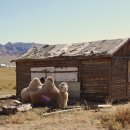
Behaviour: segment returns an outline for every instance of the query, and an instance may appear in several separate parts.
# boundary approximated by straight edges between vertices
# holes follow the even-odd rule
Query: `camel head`
[[[66,82],[62,82],[59,86],[59,91],[62,93],[66,93],[68,90],[68,86]]]

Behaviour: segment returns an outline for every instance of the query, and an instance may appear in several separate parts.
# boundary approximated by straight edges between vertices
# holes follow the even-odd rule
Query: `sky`
[[[51,44],[74,43],[108,39],[125,38],[130,37],[130,0],[0,0],[0,44],[4,44],[8,42],[31,42]]]

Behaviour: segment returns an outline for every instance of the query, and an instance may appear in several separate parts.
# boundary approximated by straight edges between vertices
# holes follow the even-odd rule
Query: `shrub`
[[[115,110],[117,111],[112,111],[106,114],[103,114],[98,117],[100,119],[101,123],[101,125],[105,128],[109,129],[110,130],[122,130],[124,127],[125,129],[130,127],[130,106],[126,106],[128,107],[120,107]]]

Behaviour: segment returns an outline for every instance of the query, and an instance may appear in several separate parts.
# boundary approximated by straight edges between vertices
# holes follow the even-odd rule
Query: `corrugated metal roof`
[[[42,59],[52,57],[74,56],[88,56],[92,55],[105,56],[111,56],[113,54],[121,47],[126,43],[128,39],[114,39],[112,40],[104,40],[89,42],[80,43],[68,44],[49,45],[45,45],[39,48],[35,47],[31,49],[19,57],[18,56],[17,60],[24,59]]]

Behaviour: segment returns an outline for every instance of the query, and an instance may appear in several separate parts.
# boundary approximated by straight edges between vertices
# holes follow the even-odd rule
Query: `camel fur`
[[[59,86],[59,95],[58,96],[57,103],[60,108],[64,108],[67,107],[68,97],[68,86],[66,82],[62,82]]]
[[[54,103],[58,102],[57,101],[57,97],[59,93],[59,90],[55,85],[53,77],[49,76],[45,81],[45,82],[40,89],[34,92],[35,91],[31,92],[30,91],[30,95],[31,103],[36,104],[46,103],[50,101]]]
[[[42,84],[38,78],[34,78],[30,83],[28,87],[24,88],[21,92],[21,94],[22,102],[27,103],[31,102],[30,101],[30,98],[29,93],[35,91],[37,91],[42,85]]]
[[[50,77],[46,77],[48,78],[46,79],[44,84],[42,84],[38,78],[33,79],[30,83],[28,87],[23,89],[21,92],[22,101],[26,103],[29,102],[31,102],[33,104],[43,104],[48,105],[48,103],[54,104],[56,105],[57,103],[58,107],[59,107],[63,108],[67,106],[68,98],[68,87],[67,83],[64,82],[59,85],[59,90],[56,86],[54,82],[54,81],[53,77],[49,76]]]

